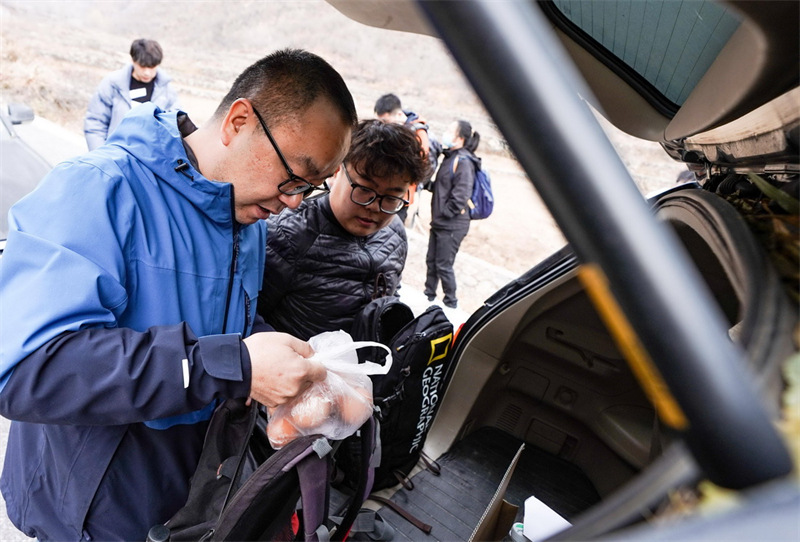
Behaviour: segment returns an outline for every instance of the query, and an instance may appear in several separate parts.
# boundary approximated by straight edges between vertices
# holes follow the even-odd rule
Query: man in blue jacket
[[[130,50],[131,64],[109,74],[102,80],[90,101],[84,121],[84,133],[89,151],[103,144],[119,124],[126,113],[142,103],[151,102],[163,110],[167,111],[177,107],[177,94],[170,85],[171,79],[159,66],[163,58],[163,53],[158,41],[147,39],[138,39],[133,41]]]
[[[266,217],[296,206],[339,167],[348,150],[351,130],[357,119],[352,98],[339,74],[321,58],[301,50],[282,50],[265,57],[242,72],[210,120],[198,129],[183,112],[166,113],[149,103],[130,113],[102,148],[56,166],[35,191],[15,205],[9,213],[9,235],[0,270],[0,414],[12,420],[1,487],[11,521],[26,534],[42,540],[144,540],[150,526],[166,521],[185,501],[211,413],[218,402],[228,397],[250,397],[270,407],[282,404],[325,376],[324,366],[307,358],[313,353],[308,344],[287,334],[269,332],[255,309],[265,261]]]

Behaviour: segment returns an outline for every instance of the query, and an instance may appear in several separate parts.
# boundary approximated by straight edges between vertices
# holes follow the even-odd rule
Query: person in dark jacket
[[[443,135],[444,158],[438,170],[433,187],[431,225],[426,259],[427,273],[424,292],[429,301],[434,301],[440,280],[444,294],[443,302],[446,307],[457,308],[456,281],[453,265],[461,243],[469,231],[470,221],[468,202],[472,192],[476,167],[480,167],[481,159],[474,154],[480,140],[480,135],[472,130],[471,124],[464,120],[458,120],[450,125]]]
[[[354,317],[370,300],[387,295],[394,295],[399,285],[407,253],[405,228],[395,214],[404,206],[409,185],[425,177],[429,167],[419,142],[411,130],[399,124],[385,124],[377,120],[364,120],[353,133],[350,152],[332,179],[330,193],[304,201],[298,209],[272,218],[268,221],[267,254],[263,285],[259,298],[258,311],[275,330],[286,332],[305,340],[324,331],[350,330]]]
[[[183,111],[164,112],[153,104],[144,104],[129,113],[103,146],[59,165],[9,211],[9,234],[0,267],[0,415],[12,420],[0,486],[11,522],[28,536],[43,540],[145,540],[150,527],[166,522],[186,501],[192,475],[196,470],[209,420],[217,404],[228,398],[251,398],[271,408],[289,401],[327,374],[308,343],[286,334],[269,331],[255,308],[264,270],[267,216],[299,206],[303,198],[334,173],[346,156],[357,119],[354,102],[341,76],[323,59],[304,50],[280,50],[261,59],[240,74],[210,120],[197,128]]]

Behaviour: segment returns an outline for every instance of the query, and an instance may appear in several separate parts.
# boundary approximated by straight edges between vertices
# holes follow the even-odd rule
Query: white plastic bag
[[[272,448],[279,449],[299,435],[320,434],[333,440],[341,440],[354,433],[372,415],[373,407],[372,382],[368,375],[377,374],[386,374],[391,367],[392,359],[389,348],[379,343],[366,341],[354,342],[348,333],[340,330],[316,335],[308,340],[315,352],[311,359],[319,361],[328,369],[326,379],[315,383],[304,392],[288,403],[281,405],[270,411],[268,421],[267,434]],[[384,365],[372,362],[358,363],[357,349],[366,347],[380,347],[388,352]]]

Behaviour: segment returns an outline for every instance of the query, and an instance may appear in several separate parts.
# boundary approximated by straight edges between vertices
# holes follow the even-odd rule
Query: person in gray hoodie
[[[170,85],[171,79],[164,71],[158,68],[163,58],[162,48],[156,40],[138,39],[132,42],[130,53],[132,60],[131,64],[109,74],[101,82],[90,101],[84,121],[84,132],[89,151],[101,146],[117,126],[128,111],[142,103],[151,102],[166,112],[177,108],[177,94]]]

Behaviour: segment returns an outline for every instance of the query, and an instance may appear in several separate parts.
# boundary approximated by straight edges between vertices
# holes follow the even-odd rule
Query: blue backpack
[[[493,210],[494,200],[491,184],[490,174],[481,168],[476,168],[473,189],[471,197],[468,202],[470,219],[475,220],[484,219],[490,216]]]

